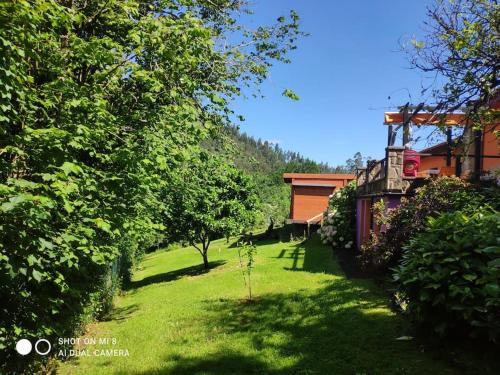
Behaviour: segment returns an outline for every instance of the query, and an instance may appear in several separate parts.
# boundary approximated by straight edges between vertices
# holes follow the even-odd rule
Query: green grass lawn
[[[214,267],[207,273],[200,267],[201,257],[193,248],[157,252],[147,256],[128,290],[116,300],[116,307],[109,320],[92,325],[86,337],[116,338],[117,344],[88,346],[90,350],[112,348],[129,350],[129,357],[83,357],[61,364],[59,371],[63,374],[245,374],[455,374],[455,368],[440,360],[431,352],[423,350],[417,341],[397,341],[398,337],[408,334],[408,328],[404,320],[389,309],[387,298],[370,280],[347,280],[332,255],[332,251],[314,238],[304,243],[259,242],[253,278],[254,303],[247,303],[244,283],[239,266],[236,248],[226,245],[225,241],[214,242],[208,255]]]

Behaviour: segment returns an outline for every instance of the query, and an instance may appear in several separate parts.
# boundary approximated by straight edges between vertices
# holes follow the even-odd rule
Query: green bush
[[[487,192],[456,177],[442,177],[428,181],[426,185],[416,190],[414,196],[407,198],[403,198],[401,204],[396,208],[387,211],[383,205],[376,205],[374,216],[377,226],[386,225],[386,233],[372,234],[370,240],[361,249],[360,262],[365,268],[385,275],[391,267],[395,267],[400,262],[403,248],[411,238],[425,228],[426,221],[429,216],[436,216],[444,212],[452,212],[458,210],[464,210],[472,212],[486,202],[490,202],[494,206],[496,206],[499,188],[489,188]]]
[[[331,195],[327,211],[324,213],[323,224],[318,232],[324,244],[329,243],[336,247],[340,247],[350,249],[354,245],[356,211],[355,210],[355,183],[351,182],[343,188]]]
[[[398,296],[406,305],[407,310],[414,320],[422,326],[432,328],[441,335],[452,333],[466,333],[472,336],[488,336],[492,341],[500,334],[500,237],[500,214],[490,208],[482,208],[470,216],[467,212],[444,213],[436,218],[430,217],[423,232],[414,237],[405,249],[401,265],[395,269],[394,277],[398,291]]]

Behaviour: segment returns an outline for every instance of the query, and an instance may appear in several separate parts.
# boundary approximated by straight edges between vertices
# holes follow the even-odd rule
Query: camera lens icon
[[[34,347],[36,352],[40,355],[44,355],[48,354],[51,350],[51,345],[49,341],[45,339],[39,339],[35,344],[35,346]],[[43,350],[44,346],[46,346],[46,350],[44,352]],[[41,342],[42,343],[46,344],[40,346]],[[39,348],[41,347],[42,349]]]
[[[24,356],[30,353],[32,349],[32,345],[30,341],[26,339],[22,339],[18,341],[16,345],[16,351],[20,354]]]
[[[52,348],[50,342],[45,339],[38,339],[34,346],[35,352],[40,355],[46,355],[50,352]],[[32,343],[26,339],[22,339],[17,342],[16,346],[16,350],[19,354],[24,356],[29,354],[33,348]]]

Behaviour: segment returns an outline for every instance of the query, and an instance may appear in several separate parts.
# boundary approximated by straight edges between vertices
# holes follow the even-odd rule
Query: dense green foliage
[[[452,177],[441,177],[432,180],[422,187],[416,190],[414,196],[407,198],[403,198],[401,204],[396,208],[387,211],[383,204],[379,204],[374,216],[378,226],[386,226],[385,232],[378,234],[372,233],[370,241],[361,248],[361,261],[365,268],[382,273],[386,273],[388,269],[397,265],[401,259],[403,247],[409,243],[410,238],[424,229],[429,216],[435,216],[443,212],[452,212],[456,210],[466,210],[470,212],[488,201],[494,206],[498,200],[499,188],[494,188],[490,191],[482,191],[476,187],[458,178]]]
[[[209,268],[208,251],[211,242],[222,237],[227,238],[239,234],[244,230],[252,227],[258,207],[258,198],[255,192],[255,187],[247,176],[237,169],[227,164],[221,158],[203,153],[201,155],[188,162],[172,185],[166,199],[170,199],[168,206],[165,222],[167,237],[171,240],[184,241],[195,247],[202,256],[205,268]]]
[[[322,227],[318,231],[324,243],[330,243],[334,248],[337,247],[349,249],[353,246],[355,240],[356,206],[356,198],[355,194],[356,184],[353,180],[345,187],[331,195],[329,201],[328,208],[324,215]]]
[[[85,310],[95,306],[95,314],[103,311],[98,300],[108,294],[101,291],[112,262],[122,270],[121,276],[126,278],[139,254],[164,233],[163,222],[171,184],[184,161],[192,155],[204,137],[227,122],[229,111],[228,100],[241,92],[241,87],[262,82],[274,60],[287,62],[286,53],[294,47],[298,34],[298,16],[292,12],[289,17],[280,17],[272,27],[260,27],[255,31],[243,29],[237,19],[246,4],[229,0],[208,1],[202,0],[76,0],[72,1],[33,0],[0,3],[0,280],[0,363],[16,366],[13,348],[17,338],[70,336]]]
[[[472,215],[468,212],[458,211],[442,214],[436,218],[429,217],[424,231],[415,236],[405,249],[401,264],[395,271],[394,278],[397,284],[399,296],[407,305],[407,309],[415,321],[432,328],[440,334],[459,334],[468,333],[474,336],[484,336],[494,340],[500,333],[500,323],[498,319],[500,312],[500,240],[498,236],[500,232],[500,213],[489,208],[479,209]]]

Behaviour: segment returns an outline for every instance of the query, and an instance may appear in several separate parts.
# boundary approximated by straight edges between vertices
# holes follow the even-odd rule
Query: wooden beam
[[[395,138],[394,134],[393,125],[389,125],[388,128],[388,137],[387,146],[393,146],[394,144]]]
[[[447,139],[447,143],[446,162],[446,166],[449,167],[451,166],[452,150],[452,130],[451,126],[448,126],[446,131]]]
[[[464,114],[459,114],[455,113],[443,115],[438,114],[426,113],[418,113],[410,117],[410,122],[417,125],[445,125],[449,126],[466,125],[468,117]],[[400,125],[404,124],[404,113],[400,112],[384,112],[384,124],[389,125]]]
[[[409,103],[406,103],[406,104],[402,110],[403,116],[403,146],[406,146],[411,140],[410,120],[411,118],[408,112]]]
[[[462,176],[461,175],[462,169],[462,165],[461,158],[458,154],[455,158],[455,175],[458,177]]]

